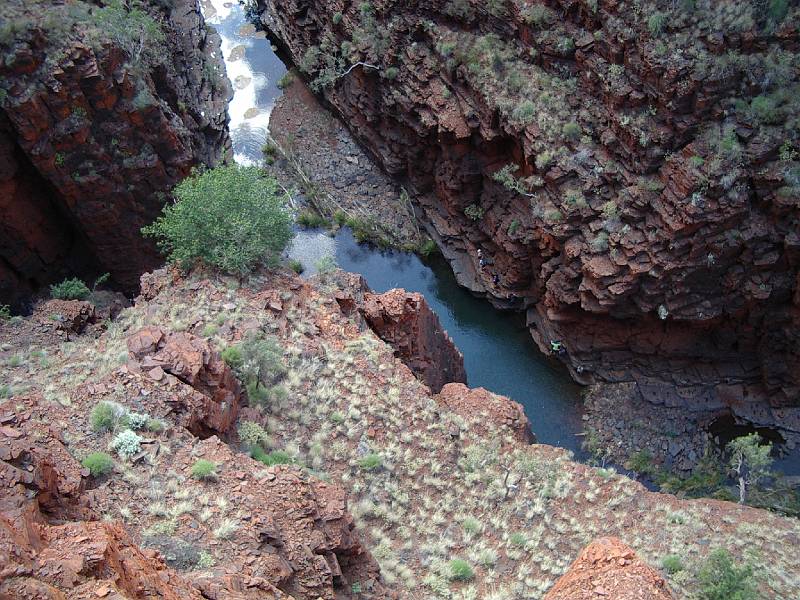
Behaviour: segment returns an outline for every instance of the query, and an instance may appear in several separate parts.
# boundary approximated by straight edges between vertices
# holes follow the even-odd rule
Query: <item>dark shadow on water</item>
[[[362,274],[372,289],[380,293],[396,287],[422,293],[464,356],[469,386],[484,387],[494,392],[508,396],[523,405],[539,442],[563,447],[574,451],[578,457],[583,457],[578,434],[582,431],[580,387],[573,383],[566,372],[536,349],[525,326],[524,318],[520,313],[501,312],[458,285],[448,264],[440,256],[424,261],[413,254],[390,250],[382,251],[370,245],[358,245],[348,229],[343,229],[336,237],[336,260],[341,269]]]

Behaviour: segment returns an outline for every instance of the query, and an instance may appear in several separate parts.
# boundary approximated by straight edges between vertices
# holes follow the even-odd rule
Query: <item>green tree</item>
[[[74,300],[83,300],[89,296],[91,292],[84,282],[76,277],[71,279],[66,279],[57,285],[50,285],[51,297],[55,299]]]
[[[739,490],[739,503],[744,505],[747,492],[752,486],[756,486],[761,478],[769,475],[772,462],[771,453],[772,447],[771,443],[762,444],[761,437],[756,432],[745,436],[736,438],[727,444],[726,448],[730,455],[730,467],[736,474]]]
[[[189,177],[176,186],[174,192],[177,202],[165,207],[162,215],[151,225],[142,229],[144,235],[156,238],[160,247],[167,255],[169,260],[187,268],[199,260],[232,274],[245,275],[261,264],[276,265],[282,252],[292,237],[291,218],[285,208],[277,181],[273,178],[264,176],[256,167],[223,166]]]
[[[240,346],[243,359],[240,369],[243,380],[249,384],[255,384],[256,388],[270,385],[285,374],[285,368],[282,363],[282,349],[274,338],[255,335],[249,335],[243,341]]]
[[[729,551],[723,548],[718,548],[710,553],[705,563],[698,573],[698,578],[700,585],[700,599],[705,600],[755,600],[759,598],[753,577],[753,571],[751,565],[738,566],[734,564],[733,558]]]

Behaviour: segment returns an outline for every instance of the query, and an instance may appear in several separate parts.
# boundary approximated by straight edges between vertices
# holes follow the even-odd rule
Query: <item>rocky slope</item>
[[[726,547],[741,561],[750,550],[760,556],[760,591],[769,598],[795,597],[799,591],[798,522],[759,510],[711,500],[686,501],[649,491],[623,475],[574,463],[564,450],[526,443],[526,421],[520,406],[493,394],[451,382],[435,395],[367,325],[350,290],[354,277],[337,273],[309,282],[287,273],[265,274],[246,283],[198,271],[187,278],[165,270],[143,277],[141,297],[109,324],[84,322],[82,335],[65,336],[65,324],[80,321],[84,306],[42,303],[31,318],[0,322],[0,391],[10,398],[0,406],[0,482],[5,487],[0,551],[11,568],[0,572],[0,593],[49,598],[181,596],[215,598],[486,598],[543,597],[594,537],[617,536],[653,567],[669,554],[680,554],[682,570],[665,577],[678,598],[696,591],[695,571],[713,548]],[[219,354],[253,335],[265,336],[280,348],[281,371],[266,401],[247,398]],[[663,582],[629,553],[613,546],[618,583],[632,579],[644,598],[664,591]],[[600,552],[587,550],[589,559],[576,562],[576,588],[562,584],[553,591],[581,589],[587,581],[606,581],[612,568]],[[94,478],[77,463],[98,450],[114,454],[110,473]],[[115,408],[110,429],[98,427],[92,411],[104,402]],[[129,448],[114,441],[134,425],[139,440]],[[201,458],[214,464],[214,474],[200,479],[194,469]],[[466,560],[471,574],[454,577],[451,560]],[[64,313],[75,318],[44,318]]]
[[[153,220],[175,183],[187,175],[194,166],[216,164],[226,156],[229,146],[226,103],[230,91],[220,56],[218,34],[206,28],[196,0],[149,1],[128,3],[112,2],[109,7],[87,1],[63,3],[4,1],[0,29],[0,303],[17,305],[52,281],[75,273],[87,279],[107,271],[118,284],[135,293],[139,274],[159,263],[153,244],[142,240],[139,229]]]
[[[406,180],[462,284],[500,305],[526,309],[533,339],[548,353],[551,340],[563,340],[568,353],[562,357],[578,381],[634,384],[625,388],[638,400],[712,415],[730,412],[753,423],[782,425],[785,435],[800,432],[798,348],[798,201],[800,186],[797,129],[797,7],[767,12],[765,3],[717,2],[662,3],[573,0],[472,2],[468,0],[359,3],[259,0],[262,22],[280,38],[295,63],[388,172]]]

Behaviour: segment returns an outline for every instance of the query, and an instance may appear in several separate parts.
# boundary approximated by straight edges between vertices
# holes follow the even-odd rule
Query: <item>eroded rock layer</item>
[[[499,305],[526,309],[533,340],[548,353],[551,341],[562,340],[567,351],[562,357],[578,381],[634,382],[633,390],[648,401],[706,411],[729,411],[757,423],[779,423],[789,430],[800,431],[798,348],[798,177],[796,116],[797,8],[766,13],[760,3],[718,2],[667,3],[570,0],[490,2],[449,1],[346,3],[335,0],[259,0],[263,22],[281,39],[293,60],[388,172],[406,179],[461,283]]]
[[[229,87],[221,60],[218,34],[206,28],[196,0],[152,1],[126,9],[123,2],[105,8],[91,3],[4,2],[4,28],[0,46],[0,287],[0,302],[17,304],[55,279],[74,273],[86,277],[109,271],[117,283],[134,291],[142,271],[158,263],[154,245],[141,239],[140,228],[155,218],[173,186],[198,165],[214,165],[223,159],[229,146],[226,105]]]

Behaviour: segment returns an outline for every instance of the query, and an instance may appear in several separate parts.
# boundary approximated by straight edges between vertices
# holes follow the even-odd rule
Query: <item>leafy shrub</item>
[[[279,149],[277,145],[271,142],[266,142],[262,148],[262,152],[266,163],[270,165],[274,164],[275,161],[279,153]]]
[[[375,470],[382,466],[382,459],[380,455],[375,453],[369,453],[359,459],[358,463],[359,467],[363,470]]]
[[[330,255],[326,255],[321,258],[315,263],[315,267],[320,275],[327,275],[331,273],[337,269],[337,265],[334,257]]]
[[[276,180],[270,177],[264,177],[257,168],[232,165],[219,167],[190,177],[181,182],[173,191],[178,202],[165,207],[162,215],[151,225],[142,229],[145,235],[156,238],[161,249],[167,254],[170,261],[187,268],[199,260],[227,272],[243,275],[262,264],[275,265],[292,236],[290,215],[284,207]]]
[[[445,13],[452,17],[465,20],[471,19],[473,15],[473,9],[469,0],[448,0],[448,1],[444,8]]]
[[[294,76],[291,71],[287,71],[276,83],[277,87],[282,90],[287,88],[291,85],[294,80]]]
[[[768,16],[771,21],[776,24],[782,22],[788,13],[789,5],[789,0],[769,0],[769,3],[767,11]]]
[[[93,408],[90,417],[91,426],[94,431],[99,432],[112,431],[120,420],[125,414],[125,409],[118,404],[110,402],[101,401]]]
[[[128,412],[120,418],[120,426],[134,430],[140,430],[146,428],[150,419],[150,415],[132,412]]]
[[[575,140],[579,139],[582,132],[581,128],[579,124],[575,122],[568,122],[563,125],[562,129],[562,133],[565,138],[571,140]]]
[[[8,320],[11,318],[10,307],[7,305],[0,305],[0,321],[3,321]]]
[[[511,118],[516,122],[522,124],[527,124],[533,121],[536,114],[536,106],[531,100],[524,100],[512,111]]]
[[[223,361],[230,367],[235,370],[241,367],[244,360],[240,349],[236,346],[232,346],[225,348],[221,354]]]
[[[550,209],[545,212],[544,216],[547,222],[556,223],[561,222],[564,217],[563,213],[557,209]]]
[[[525,535],[519,532],[514,532],[509,538],[509,543],[514,546],[524,548],[528,541]]]
[[[244,420],[239,423],[237,430],[240,440],[249,448],[263,447],[269,443],[270,439],[266,430],[259,424],[253,421]]]
[[[276,382],[285,375],[286,371],[282,361],[282,349],[275,338],[258,333],[250,333],[237,347],[239,354],[240,360],[236,359],[229,352],[227,360],[238,360],[238,364],[233,367],[239,377],[245,384],[249,400],[254,403],[259,404],[265,402],[272,393],[281,394],[275,387]]]
[[[552,152],[548,151],[544,151],[537,155],[535,159],[535,164],[538,170],[542,170],[553,162],[554,156]]]
[[[142,438],[132,430],[126,429],[115,436],[110,443],[109,447],[117,452],[120,457],[127,460],[140,452]]]
[[[753,576],[753,570],[750,565],[740,566],[735,565],[731,553],[722,547],[711,552],[702,568],[698,573],[698,578],[700,586],[700,599],[705,600],[755,600],[758,596]]]
[[[191,476],[196,479],[203,480],[213,480],[217,478],[216,465],[214,462],[204,459],[200,459],[193,464],[191,471]]]
[[[689,158],[689,162],[691,166],[695,168],[699,168],[703,166],[705,162],[704,158],[698,155],[694,155]]]
[[[554,18],[554,14],[552,10],[544,5],[539,3],[526,6],[521,10],[521,15],[526,24],[535,28],[544,29],[550,25]]]
[[[428,239],[420,244],[418,251],[421,256],[425,258],[428,258],[438,253],[439,249],[435,242],[431,239]]]
[[[654,463],[652,454],[646,450],[641,450],[632,454],[624,464],[625,468],[636,473],[643,474],[652,474],[656,473],[657,469]]]
[[[90,473],[92,477],[97,477],[108,474],[113,470],[114,464],[113,458],[108,454],[101,452],[95,452],[86,456],[81,463],[83,467],[89,469]]]
[[[755,118],[762,123],[767,124],[774,124],[782,122],[782,116],[777,103],[773,97],[760,95],[753,98],[750,105],[751,112]]]
[[[288,264],[290,269],[296,273],[299,274],[303,273],[305,269],[301,261],[295,259],[291,259]]]
[[[586,208],[588,204],[585,198],[580,190],[572,189],[568,189],[564,195],[564,201],[570,209],[579,209]]]
[[[156,433],[162,432],[165,427],[164,423],[160,420],[155,418],[148,418],[146,425],[146,429],[151,432]]]
[[[66,279],[58,284],[50,286],[51,297],[55,299],[70,300],[83,300],[88,297],[91,292],[84,282],[76,277],[72,279]]]
[[[448,578],[455,581],[468,581],[474,579],[474,571],[468,562],[462,559],[452,559],[448,565]]]
[[[477,221],[481,219],[484,215],[484,209],[476,204],[469,204],[464,210],[464,214],[472,220]]]
[[[648,18],[647,25],[649,31],[652,36],[657,37],[662,33],[667,20],[667,15],[659,11],[656,11]]]
[[[662,560],[661,565],[663,570],[670,574],[674,574],[684,569],[682,562],[682,559],[677,555],[673,554],[665,556]]]
[[[770,476],[772,461],[771,455],[772,447],[771,443],[762,444],[762,439],[758,433],[752,433],[748,435],[735,438],[726,445],[726,449],[730,454],[729,467],[736,475],[740,494],[739,502],[743,504],[746,499],[747,492],[753,487],[757,487],[760,480],[765,477]]]

